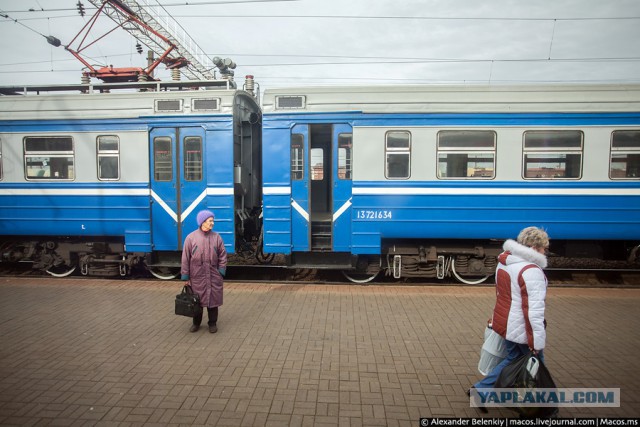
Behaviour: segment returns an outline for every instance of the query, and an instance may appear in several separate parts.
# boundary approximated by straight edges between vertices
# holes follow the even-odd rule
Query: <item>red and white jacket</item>
[[[545,301],[547,286],[547,279],[542,269],[547,266],[547,258],[532,248],[520,244],[513,240],[507,240],[503,246],[504,252],[497,257],[499,263],[496,272],[496,301],[492,321],[492,326],[495,331],[506,339],[515,343],[526,344],[534,350],[544,350],[546,337],[545,326]]]

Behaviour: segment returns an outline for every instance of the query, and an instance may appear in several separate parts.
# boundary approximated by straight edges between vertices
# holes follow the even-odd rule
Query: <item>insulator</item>
[[[82,1],[78,1],[77,5],[78,13],[82,16],[84,17],[85,15],[84,5],[80,2]]]
[[[180,70],[176,68],[172,69],[171,68],[171,72],[172,80],[176,81],[180,81],[181,79],[180,74]]]
[[[245,90],[251,93],[252,94],[254,93],[255,85],[254,76],[252,75],[246,75],[245,80]]]
[[[45,37],[47,41],[47,42],[55,47],[59,47],[61,45],[61,41],[57,38],[53,36],[47,36]]]
[[[137,53],[142,54],[143,50],[143,49],[140,43],[138,42],[135,47],[136,47],[136,49]]]
[[[81,84],[85,85],[89,85],[90,83],[90,76],[86,75],[87,74],[82,74],[81,79]]]
[[[152,80],[152,79],[149,75],[142,73],[141,73],[137,75],[137,81],[140,82],[146,82]],[[143,87],[137,90],[140,92],[144,92],[151,91],[151,89],[147,87]]]
[[[223,62],[225,66],[231,69],[235,69],[236,68],[236,64],[233,60],[229,58],[225,58]]]
[[[223,79],[229,80],[233,80],[234,73],[232,70],[236,68],[236,64],[229,58],[224,59],[224,60],[219,57],[214,57],[213,62],[220,71]]]

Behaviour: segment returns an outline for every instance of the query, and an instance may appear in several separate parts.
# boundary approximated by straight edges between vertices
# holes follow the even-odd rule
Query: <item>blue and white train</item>
[[[127,274],[135,264],[145,264],[156,277],[173,277],[178,267],[182,240],[195,226],[194,212],[206,207],[216,212],[216,226],[231,253],[241,251],[251,241],[262,258],[282,253],[290,267],[340,269],[353,281],[368,281],[381,272],[394,277],[455,278],[465,283],[479,283],[493,274],[503,239],[515,237],[520,229],[531,224],[545,228],[552,238],[552,251],[560,256],[618,259],[637,264],[640,252],[640,85],[416,86],[331,87],[265,90],[260,106],[252,91],[237,90],[222,81],[80,86],[63,88],[0,88],[0,240],[2,261],[28,261],[54,275],[66,275],[78,268],[82,274]]]

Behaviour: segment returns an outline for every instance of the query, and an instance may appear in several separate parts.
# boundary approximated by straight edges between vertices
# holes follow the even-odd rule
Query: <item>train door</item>
[[[294,125],[291,138],[291,177],[292,199],[292,252],[313,251],[325,251],[348,252],[350,248],[351,234],[350,218],[351,194],[351,126],[343,124]]]
[[[338,124],[333,126],[332,136],[333,144],[333,158],[338,160],[333,162],[333,213],[332,217],[333,225],[333,252],[351,252],[351,206],[352,184],[352,126],[344,124]]]
[[[151,206],[152,230],[151,242],[155,251],[175,251],[181,249],[183,240],[186,236],[184,228],[184,219],[196,209],[206,192],[206,183],[203,167],[203,149],[205,137],[204,129],[200,127],[187,127],[185,128],[153,128],[150,133],[150,178],[152,202]]]
[[[309,250],[309,170],[308,164],[309,150],[308,146],[309,138],[309,125],[297,125],[293,127],[291,137],[291,195],[292,215],[291,219],[292,231],[292,251],[303,252]]]

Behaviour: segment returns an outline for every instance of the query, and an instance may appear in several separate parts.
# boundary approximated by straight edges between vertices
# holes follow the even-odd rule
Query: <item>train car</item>
[[[195,213],[206,207],[216,213],[216,230],[221,234],[230,254],[249,235],[256,232],[261,206],[261,113],[254,93],[237,89],[229,80],[204,81],[127,83],[0,88],[0,262],[33,262],[33,267],[57,276],[65,276],[77,270],[88,275],[126,275],[137,265],[145,265],[158,278],[173,278],[179,271],[182,244],[187,234],[196,228]]]
[[[503,240],[516,237],[521,228],[532,225],[545,228],[551,237],[554,256],[606,258],[637,262],[640,239],[640,85],[556,85],[492,86],[393,86],[295,88],[266,90],[263,97],[263,136],[264,252],[286,254],[291,266],[342,269],[352,281],[366,282],[382,271],[395,278],[412,277],[456,278],[465,283],[479,283],[493,274]]]
[[[554,256],[620,259],[637,264],[640,239],[640,85],[538,86],[389,86],[274,89],[264,92],[262,112],[254,94],[222,81],[161,82],[0,88],[0,262],[27,262],[51,274],[127,275],[135,266],[143,264],[159,279],[177,275],[183,239],[195,226],[195,212],[206,207],[216,212],[216,227],[231,254],[253,246],[258,254],[284,254],[288,267],[340,269],[354,282],[366,282],[382,272],[392,277],[455,278],[465,283],[480,283],[493,273],[502,242],[530,224],[544,227],[551,234]]]

